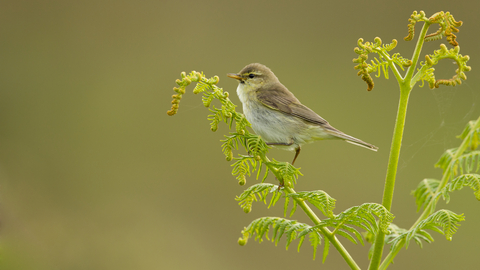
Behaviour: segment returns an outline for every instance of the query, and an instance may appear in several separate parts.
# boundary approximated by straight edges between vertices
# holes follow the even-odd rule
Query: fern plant
[[[209,79],[201,72],[182,73],[174,90],[177,94],[173,95],[172,108],[166,114],[175,115],[178,111],[180,102],[188,85],[195,81],[194,94],[202,93],[203,104],[212,112],[208,117],[212,131],[216,131],[221,122],[226,123],[232,131],[222,141],[222,151],[228,161],[234,162],[232,173],[240,185],[245,185],[247,178],[253,176],[261,182],[251,186],[236,198],[244,212],[250,213],[255,202],[261,201],[273,208],[281,199],[284,203],[284,217],[264,217],[254,220],[242,230],[239,245],[245,245],[251,237],[257,241],[270,240],[277,245],[281,238],[286,238],[286,249],[297,239],[298,251],[307,237],[315,253],[318,247],[323,245],[323,260],[324,262],[332,246],[339,252],[351,269],[361,269],[339,240],[344,238],[356,244],[372,243],[369,254],[370,262],[369,269],[386,269],[401,249],[408,246],[411,240],[422,246],[423,242],[432,243],[433,237],[428,230],[444,234],[447,239],[451,240],[464,216],[445,209],[436,210],[438,200],[442,198],[448,202],[450,198],[450,193],[466,186],[474,190],[474,194],[480,201],[480,151],[476,150],[480,144],[480,118],[470,122],[460,136],[462,142],[458,148],[447,150],[436,165],[444,170],[441,180],[427,178],[421,181],[413,193],[419,210],[424,210],[410,229],[401,228],[392,223],[394,215],[390,212],[408,102],[410,92],[417,83],[426,81],[431,88],[437,88],[442,85],[454,86],[466,79],[465,73],[471,69],[466,63],[470,57],[461,55],[455,34],[462,23],[456,21],[450,13],[439,12],[428,18],[422,11],[413,13],[409,20],[407,41],[414,38],[416,23],[423,22],[423,27],[419,35],[412,59],[403,58],[399,53],[389,54],[399,43],[395,40],[384,46],[380,38],[375,38],[374,42],[365,42],[359,38],[358,45],[354,50],[359,56],[353,60],[357,64],[358,74],[367,84],[367,90],[372,90],[375,84],[370,74],[374,72],[387,78],[390,70],[398,81],[400,89],[400,99],[388,165],[382,204],[374,203],[366,203],[335,213],[335,200],[323,190],[297,192],[293,189],[302,173],[289,163],[266,157],[270,148],[261,137],[249,131],[250,124],[242,114],[236,111],[236,107],[229,98],[229,93],[216,86],[219,80],[218,76]],[[451,79],[435,79],[434,67],[441,59],[453,59],[459,67]],[[444,36],[453,48],[449,49],[442,43],[439,49],[425,56],[425,61],[419,61],[424,41],[441,40]],[[300,223],[291,218],[299,207],[307,214],[313,224]],[[432,24],[439,24],[439,30],[427,36],[427,31]],[[390,244],[390,253],[382,259],[382,252],[385,244]],[[278,183],[265,183],[269,174],[273,174]],[[220,102],[221,107],[215,107],[211,102],[216,99]],[[373,61],[368,62],[369,54],[377,54]],[[399,69],[406,72],[403,77]]]

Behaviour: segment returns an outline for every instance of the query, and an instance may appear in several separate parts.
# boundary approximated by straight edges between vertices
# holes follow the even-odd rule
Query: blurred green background
[[[375,89],[370,93],[353,68],[354,48],[359,37],[372,41],[377,35],[386,43],[395,38],[400,40],[396,50],[409,59],[416,41],[406,42],[408,18],[414,10],[424,10],[429,16],[438,11],[449,11],[464,24],[457,35],[462,54],[471,55],[469,79],[459,87],[415,88],[411,96],[392,211],[397,225],[408,228],[418,216],[411,192],[423,178],[441,178],[441,171],[432,167],[443,152],[460,144],[457,138],[467,122],[480,116],[478,30],[480,26],[479,2],[467,1],[184,1],[2,1],[0,12],[0,170],[1,222],[0,241],[3,269],[260,269],[289,268],[348,269],[333,247],[325,264],[321,264],[321,251],[312,261],[312,248],[305,242],[299,254],[294,245],[286,252],[283,241],[276,248],[272,243],[252,241],[242,248],[236,243],[242,228],[259,216],[282,216],[282,204],[269,210],[259,202],[247,216],[233,199],[244,190],[231,175],[231,167],[222,154],[219,141],[229,130],[223,124],[215,134],[211,132],[206,117],[208,112],[190,86],[175,117],[167,116],[175,81],[182,71],[204,71],[207,76],[220,75],[219,86],[230,92],[232,101],[240,104],[235,92],[237,82],[224,76],[229,72],[237,72],[250,62],[260,62],[270,67],[287,87],[302,101],[340,130],[380,147],[376,153],[341,142],[318,142],[304,147],[297,163],[304,175],[296,186],[297,191],[323,189],[337,200],[337,211],[366,202],[381,202],[386,167],[398,98],[396,80],[375,79]],[[478,264],[480,205],[469,189],[454,193],[447,208],[467,216],[451,242],[435,233],[435,243],[420,248],[414,244],[400,253],[391,269],[471,269]],[[368,247],[357,246],[342,239],[359,264],[366,269]],[[451,76],[456,68],[450,60],[437,67],[439,77]],[[293,153],[272,149],[269,156],[278,160],[291,161]],[[432,53],[444,40],[424,44],[424,52]],[[302,221],[309,221],[299,210],[292,218]],[[258,182],[250,177],[247,186]]]

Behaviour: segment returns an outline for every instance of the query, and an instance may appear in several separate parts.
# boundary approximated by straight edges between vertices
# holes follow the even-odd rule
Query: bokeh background
[[[458,36],[462,54],[470,54],[472,70],[466,82],[457,87],[415,88],[411,96],[392,210],[397,225],[408,228],[419,216],[411,192],[423,178],[441,178],[441,171],[432,167],[443,152],[460,144],[456,138],[468,121],[480,116],[479,65],[479,3],[474,1],[223,1],[2,1],[0,12],[0,201],[0,248],[2,269],[309,269],[349,269],[333,247],[325,264],[321,265],[321,248],[313,262],[311,248],[306,241],[298,254],[294,245],[287,252],[282,241],[276,248],[271,242],[249,242],[244,248],[236,244],[242,228],[259,216],[282,216],[282,203],[269,210],[261,203],[256,203],[251,214],[245,214],[233,199],[244,190],[231,175],[231,167],[222,154],[219,141],[229,130],[222,124],[216,133],[210,132],[207,111],[189,88],[181,103],[179,113],[173,117],[166,116],[176,80],[182,71],[201,70],[208,76],[220,75],[219,86],[230,92],[232,101],[239,105],[235,92],[237,82],[226,77],[227,72],[237,72],[248,63],[259,62],[268,66],[297,97],[340,130],[378,146],[381,150],[376,153],[341,142],[319,142],[304,147],[297,163],[304,175],[296,186],[297,191],[323,189],[337,199],[337,211],[366,202],[381,202],[387,160],[399,94],[395,79],[376,79],[375,89],[370,93],[353,68],[354,48],[359,37],[372,41],[377,35],[386,43],[395,38],[399,40],[396,51],[409,58],[416,42],[405,42],[408,19],[413,10],[424,10],[429,16],[438,11],[448,11],[464,23]],[[480,205],[469,189],[453,193],[451,204],[439,204],[467,217],[451,242],[434,232],[435,242],[420,248],[413,243],[398,255],[391,269],[472,269],[478,264]],[[342,240],[361,267],[367,268],[367,248]],[[445,60],[438,68],[438,77],[451,76],[457,66]],[[272,149],[269,156],[278,160],[291,161],[293,153]],[[425,44],[424,52],[432,53],[444,40]],[[304,214],[299,211],[291,218],[308,222]],[[247,186],[258,181],[249,177]]]

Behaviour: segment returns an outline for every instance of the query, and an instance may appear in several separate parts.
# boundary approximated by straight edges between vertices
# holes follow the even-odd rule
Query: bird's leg
[[[293,140],[289,143],[265,143],[268,145],[277,145],[290,146],[295,143],[293,141]],[[294,158],[292,162],[292,165],[294,165],[294,163],[296,160],[300,152],[301,148],[299,145],[298,148],[295,149],[295,153],[296,151]]]
[[[298,148],[295,149],[295,154],[294,158],[292,162],[292,167],[294,164],[294,163],[296,160],[300,152],[301,148],[299,145]]]

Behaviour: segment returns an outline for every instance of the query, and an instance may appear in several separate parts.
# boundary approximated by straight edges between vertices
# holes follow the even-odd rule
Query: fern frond
[[[396,39],[393,39],[392,42],[393,43],[387,44],[382,45],[382,48],[386,51],[390,51],[392,50],[397,46],[398,42]],[[379,44],[379,41],[381,45],[381,40],[379,39],[377,40],[376,38],[376,43]]]
[[[317,248],[321,243],[322,238],[319,232],[315,231],[311,231],[313,232],[309,233],[309,237],[310,245],[312,246],[313,250],[313,259],[315,260]],[[325,262],[326,256],[324,252],[323,262]],[[326,244],[324,247],[324,249],[328,249],[328,247]],[[300,247],[300,245],[298,248],[298,252]],[[328,254],[328,250],[327,251],[327,256]],[[328,240],[326,237],[325,240],[326,238],[328,242]]]
[[[230,118],[232,113],[228,114],[224,105],[221,109],[217,108],[214,106],[212,106],[211,110],[209,107],[209,112],[210,110],[213,114],[208,115],[207,119],[212,122],[209,124],[211,125],[211,129],[212,131],[216,131],[218,128],[218,124],[223,121],[223,122],[228,123],[229,116]]]
[[[417,11],[414,11],[410,18],[407,20],[409,21],[408,28],[408,36],[404,38],[405,41],[409,41],[413,39],[415,31],[415,24],[420,21],[424,21],[428,20],[426,17],[424,12],[422,11],[419,12],[421,13],[417,13]]]
[[[359,206],[356,206],[346,210],[337,216],[338,219],[343,221],[344,219],[348,224],[350,220],[352,221],[360,221],[362,224],[366,221],[370,222],[372,226],[366,226],[368,227],[375,228],[375,230],[369,230],[376,235],[376,230],[377,226],[374,215],[378,217],[378,227],[383,233],[388,234],[388,226],[392,221],[394,217],[384,206],[376,203],[366,203]],[[350,224],[355,225],[354,222]]]
[[[430,229],[438,232],[444,234],[447,240],[451,241],[453,234],[457,231],[457,227],[460,225],[459,222],[464,220],[464,214],[459,215],[449,210],[442,209],[432,214],[427,218],[419,223],[413,229],[409,231],[406,238],[407,244],[413,237],[416,234],[420,231],[426,229]]]
[[[459,32],[458,27],[463,24],[461,21],[457,22],[452,15],[448,12],[445,13],[442,11],[436,13],[429,18],[429,23],[435,23],[439,24],[440,28],[434,33],[425,36],[425,40],[426,42],[440,39],[445,36],[447,37],[447,41],[453,46],[458,46],[458,42],[455,40],[456,36],[452,33]]]
[[[403,71],[404,69],[404,67],[408,67],[412,65],[413,64],[412,61],[406,58],[402,57],[399,53],[396,53],[391,56],[393,62],[398,64]]]
[[[336,234],[344,237],[350,241],[355,244],[357,244],[357,240],[350,234],[353,234],[363,247],[364,244],[364,240],[363,242],[362,234],[356,229],[347,225],[343,224],[343,225],[339,227],[336,231]]]
[[[441,44],[439,50],[435,50],[433,55],[426,55],[425,57],[426,61],[420,63],[421,67],[419,71],[421,75],[417,80],[420,80],[420,77],[424,80],[429,79],[430,88],[437,88],[441,85],[454,86],[462,83],[462,80],[466,80],[465,72],[471,71],[471,67],[466,65],[470,58],[469,55],[463,56],[459,53],[460,49],[459,45],[449,50],[447,48],[444,44]],[[452,78],[448,79],[436,79],[434,85],[431,80],[434,78],[432,66],[437,65],[439,61],[445,59],[453,59],[459,68],[454,72],[456,73]]]
[[[415,197],[417,208],[417,213],[425,204],[425,206],[429,204],[431,200],[435,198],[437,193],[436,194],[440,181],[435,179],[423,179],[419,184],[415,190],[411,193]]]
[[[178,111],[179,107],[179,104],[185,92],[186,87],[191,84],[192,80],[196,81],[200,80],[201,75],[203,74],[193,71],[189,74],[188,78],[185,72],[181,73],[182,80],[178,79],[176,80],[176,84],[180,87],[174,87],[173,90],[177,93],[176,95],[172,95],[173,100],[171,101],[172,105],[171,109],[166,113],[171,116],[175,115]]]
[[[391,245],[391,250],[395,249],[401,242],[401,240],[405,239],[408,233],[408,230],[401,228],[394,224],[391,224],[389,227],[390,234],[385,236],[385,242]],[[432,236],[426,231],[425,230],[421,230],[414,234],[413,235],[411,239],[413,239],[422,249],[423,247],[423,242],[432,243],[434,240]]]
[[[239,240],[239,244],[243,245],[246,244],[248,239],[255,236],[255,240],[262,243],[263,238],[270,240],[268,235],[271,227],[272,231],[271,241],[277,245],[281,238],[285,235],[286,241],[286,250],[294,240],[299,239],[298,251],[308,233],[311,245],[314,249],[314,259],[315,257],[316,249],[321,244],[322,236],[320,231],[306,224],[291,220],[275,217],[263,217],[253,221],[241,232],[243,236]]]
[[[416,22],[423,21],[429,25],[434,23],[439,24],[440,28],[434,33],[425,36],[424,40],[427,42],[429,41],[438,40],[446,36],[449,43],[453,46],[457,46],[456,37],[453,33],[455,32],[459,32],[458,27],[462,25],[461,21],[457,22],[452,15],[448,12],[444,13],[443,11],[433,14],[430,18],[426,18],[425,14],[422,10],[418,14],[415,10],[409,19],[408,32],[408,36],[404,38],[407,41],[412,40],[414,36],[415,26]]]
[[[213,90],[212,86],[203,82],[199,81],[193,91],[196,93],[203,93],[202,100],[202,102],[205,107],[209,107],[211,103],[216,97],[214,92],[209,91],[209,90]]]
[[[449,167],[456,174],[458,173],[458,169],[460,169],[461,174],[465,174],[478,172],[480,169],[480,150],[475,150],[478,146],[479,135],[480,131],[480,118],[469,122],[466,127],[463,131],[461,135],[457,136],[462,139],[463,139],[462,146],[463,144],[462,151],[469,148],[472,151],[465,151],[460,157],[456,158],[458,150],[458,148],[449,149],[441,156],[439,160],[435,165],[435,167],[439,167],[443,169],[444,173]]]
[[[398,42],[394,38],[390,44],[382,45],[382,41],[379,37],[375,37],[374,42],[364,42],[363,38],[357,41],[358,46],[353,50],[360,56],[352,61],[359,64],[353,68],[360,70],[356,73],[367,83],[368,91],[372,90],[374,86],[373,80],[370,73],[377,72],[376,77],[381,77],[382,71],[387,80],[389,77],[389,68],[392,68],[396,72],[395,62],[403,71],[405,67],[411,66],[413,62],[411,60],[401,57],[399,53],[395,53],[390,57],[388,52],[395,48]],[[367,63],[369,53],[377,53],[380,57],[370,61],[370,64]]]
[[[240,141],[241,141],[240,134],[234,133],[230,133],[230,137],[225,135],[226,140],[221,140],[221,142],[223,142],[222,146],[222,151],[225,155],[227,161],[231,161],[233,158],[233,150],[238,150],[238,146]]]
[[[452,167],[453,165],[453,171],[456,176],[458,174],[458,170],[460,170],[460,174],[477,173],[480,169],[480,151],[473,151],[462,155],[451,164]]]
[[[405,240],[405,247],[408,248],[409,243],[413,238],[421,247],[421,240],[429,243],[433,242],[433,237],[426,231],[427,229],[435,231],[441,234],[444,234],[447,240],[451,241],[453,235],[457,230],[458,226],[460,225],[459,222],[464,220],[464,214],[458,215],[453,212],[448,210],[442,209],[432,214],[418,224],[410,230],[403,231],[403,229],[399,230],[400,234],[390,241],[392,245],[392,249],[397,247],[400,244],[401,240]]]
[[[229,93],[223,91],[223,89],[216,86],[219,81],[219,77],[215,76],[211,78],[206,78],[203,73],[193,71],[187,75],[184,71],[181,74],[182,79],[177,79],[176,82],[179,87],[174,87],[174,91],[178,94],[172,96],[172,108],[167,113],[168,115],[173,116],[178,112],[179,104],[182,97],[185,92],[185,88],[193,82],[198,82],[193,92],[196,94],[203,93],[202,100],[205,107],[209,107],[214,99],[218,99],[222,105],[222,109],[214,108],[211,111],[215,113],[209,116],[209,120],[211,121],[211,130],[216,132],[218,124],[222,120],[226,122],[230,118],[229,126],[231,129],[234,121],[236,124],[235,129],[238,134],[245,134],[247,127],[251,126],[244,116],[244,115],[235,111],[235,106],[229,99]]]
[[[266,153],[270,147],[268,146],[260,136],[252,134],[248,134],[248,136],[245,136],[246,140],[245,141],[245,145],[244,145],[246,149],[250,154],[250,155],[257,156],[261,153]]]
[[[239,204],[246,214],[251,211],[253,202],[257,201],[261,201],[267,204],[266,197],[267,199],[268,194],[272,194],[268,208],[275,205],[275,204],[280,198],[282,193],[278,190],[278,186],[273,184],[265,183],[259,183],[252,186],[247,189],[239,196],[234,200],[239,201]]]
[[[474,190],[474,194],[478,201],[479,199],[480,201],[480,175],[478,174],[465,174],[457,177],[447,184],[443,190],[442,188],[442,193],[444,200],[448,203],[450,199],[450,192],[454,191],[455,190],[460,190],[465,186],[467,186]]]
[[[240,185],[244,185],[246,182],[246,175],[250,176],[252,171],[254,171],[260,168],[261,168],[262,162],[261,160],[257,161],[254,157],[242,155],[241,155],[237,158],[233,158],[237,160],[234,164],[230,165],[233,166],[232,175],[236,177],[239,182]]]
[[[389,234],[385,236],[385,242],[390,243],[388,244],[392,243],[392,241],[401,235],[407,232],[408,230],[398,227],[396,224],[392,223],[391,223],[388,228],[390,233]]]
[[[451,164],[454,158],[456,153],[458,150],[458,148],[452,148],[445,151],[435,165],[435,167],[439,167],[440,168],[445,172],[447,169]]]
[[[386,79],[390,78],[389,77],[388,72],[389,63],[388,62],[384,60],[382,56],[379,56],[380,60],[378,60],[375,56],[375,63],[372,59],[371,64],[368,65],[367,70],[368,73],[377,72],[376,78],[377,76],[377,78],[381,76],[383,70],[383,73]]]
[[[427,81],[428,84],[431,89],[435,88],[435,82],[436,82],[434,73],[435,69],[433,68],[427,68],[423,70],[418,70],[421,71],[421,75],[419,79],[423,83],[418,87],[422,87],[424,86],[424,82]],[[421,62],[420,65],[422,65],[425,63]]]
[[[467,147],[472,151],[476,149],[480,144],[480,119],[476,120],[473,120],[468,123],[462,133],[457,137],[465,141],[466,140],[468,145]]]
[[[281,162],[277,161],[273,158],[272,160],[269,165],[270,165],[276,169],[281,179],[279,179],[282,183],[286,184],[289,183],[292,187],[293,189],[293,185],[296,184],[296,179],[297,181],[298,177],[302,175],[299,169],[300,168],[295,168],[294,166],[287,162]]]
[[[320,190],[315,190],[317,191],[302,192],[294,193],[288,195],[288,197],[291,197],[299,199],[306,200],[319,209],[326,216],[332,218],[334,217],[333,210],[335,207],[335,202],[336,200],[331,197],[324,191]]]
[[[357,43],[359,47],[354,48],[355,53],[359,54],[358,58],[353,59],[353,63],[354,62],[359,64],[353,68],[360,70],[357,74],[363,80],[367,83],[367,90],[370,91],[373,89],[374,85],[372,77],[370,75],[371,72],[378,71],[377,77],[380,76],[382,69],[387,79],[388,77],[388,71],[386,68],[388,67],[388,63],[383,60],[380,54],[380,60],[375,58],[376,62],[371,61],[372,65],[367,63],[368,55],[369,54],[374,52],[377,53],[381,51],[388,55],[388,51],[392,49],[396,46],[396,39],[390,45],[382,47],[382,43],[380,38],[376,37],[374,42],[362,42],[364,41],[361,37]]]
[[[376,235],[379,229],[386,234],[388,234],[388,227],[394,217],[384,206],[374,203],[366,203],[362,205],[352,207],[332,218],[328,218],[323,220],[317,227],[333,227],[332,234],[338,234],[345,237],[354,243],[357,243],[355,239],[356,237],[363,246],[363,240],[361,234],[354,228],[348,225],[359,227],[372,234]],[[375,217],[378,217],[378,222]],[[351,235],[355,235],[355,238]]]

